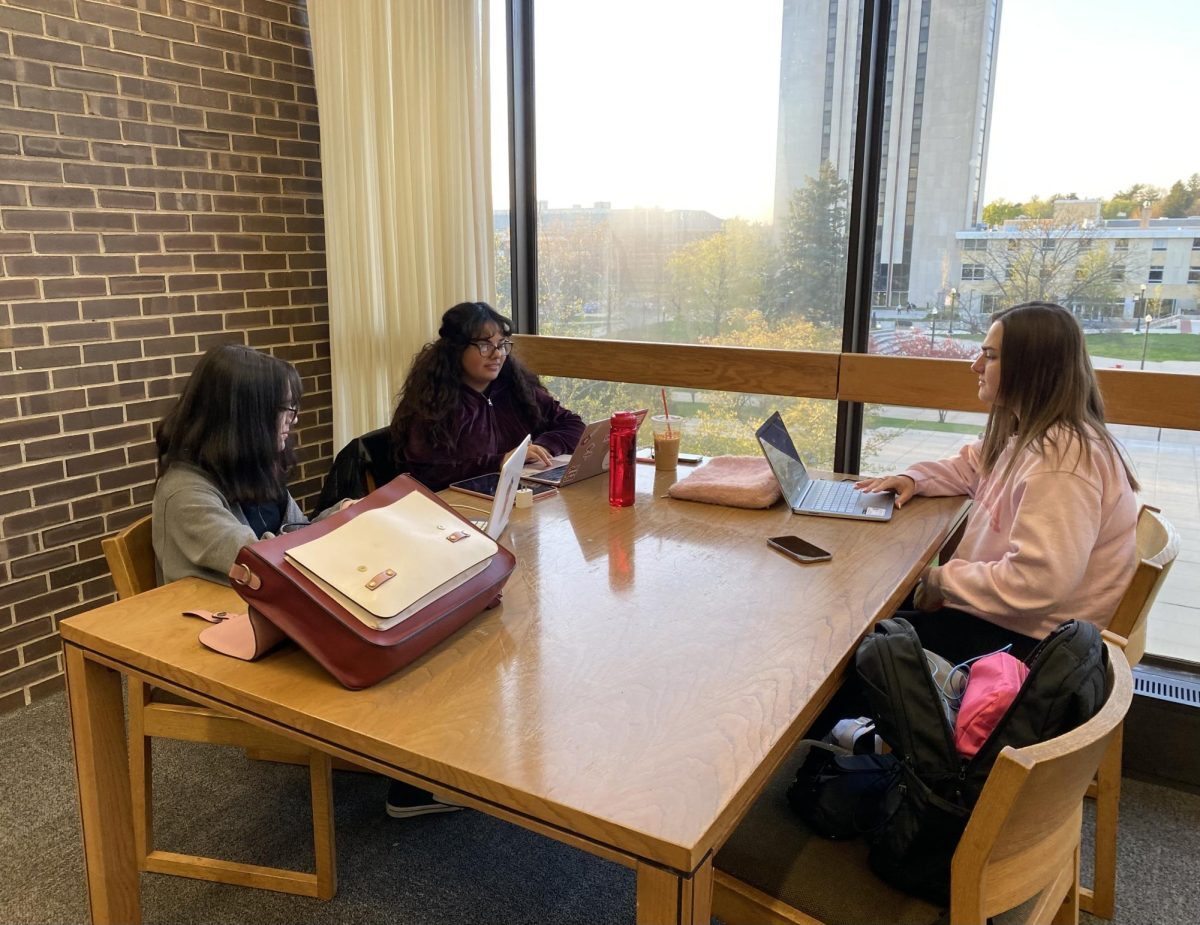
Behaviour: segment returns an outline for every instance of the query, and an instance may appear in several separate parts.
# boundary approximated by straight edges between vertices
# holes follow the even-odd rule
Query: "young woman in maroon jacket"
[[[401,465],[432,490],[441,490],[454,481],[499,470],[501,459],[529,433],[534,437],[527,455],[528,462],[547,465],[554,456],[573,452],[585,427],[581,417],[561,406],[517,359],[511,356],[511,322],[484,302],[464,302],[444,313],[437,340],[425,345],[414,360],[400,394],[391,425],[392,442]]]

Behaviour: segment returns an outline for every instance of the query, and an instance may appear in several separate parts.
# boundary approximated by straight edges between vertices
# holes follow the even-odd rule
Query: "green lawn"
[[[1144,343],[1147,335],[1130,333],[1100,333],[1085,335],[1090,355],[1128,361],[1140,362],[1144,345],[1147,351],[1145,359],[1155,361],[1185,361],[1200,362],[1200,335],[1191,334],[1151,333],[1148,344]],[[956,333],[954,338],[965,341],[982,342],[983,335]]]
[[[1147,344],[1145,334],[1123,333],[1105,333],[1087,335],[1088,350],[1092,355],[1140,362],[1145,347],[1146,359],[1156,361],[1200,361],[1200,336],[1192,334],[1151,333]]]
[[[868,416],[864,425],[869,429],[886,428],[903,430],[912,428],[923,430],[978,435],[982,432],[980,426],[961,423],[924,420],[917,421],[912,419],[880,416]]]

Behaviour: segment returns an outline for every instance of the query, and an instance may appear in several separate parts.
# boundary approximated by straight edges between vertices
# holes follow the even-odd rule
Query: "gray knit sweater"
[[[227,574],[241,548],[258,540],[239,504],[229,502],[218,488],[201,469],[185,463],[174,463],[158,480],[152,506],[152,537],[158,581],[163,584],[189,575],[228,585]],[[309,522],[289,493],[284,524],[305,524]]]

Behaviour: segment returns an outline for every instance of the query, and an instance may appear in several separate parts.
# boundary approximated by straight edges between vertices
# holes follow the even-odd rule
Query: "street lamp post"
[[[931,320],[930,343],[931,350],[933,348],[935,340],[936,330],[936,322],[938,313],[938,309],[936,307],[932,307],[929,312],[929,316]]]
[[[1140,368],[1144,370],[1149,340],[1150,326],[1153,316],[1145,299],[1145,285],[1141,285],[1142,301],[1142,310],[1145,311],[1144,320],[1145,326],[1143,346]]]
[[[1140,292],[1135,307],[1135,334],[1140,333],[1141,329],[1142,317],[1145,312],[1146,304],[1145,298],[1146,288],[1146,284],[1140,285]]]
[[[956,312],[958,294],[956,288],[950,288],[947,301],[948,315],[949,313],[947,335],[953,335],[953,324]]]

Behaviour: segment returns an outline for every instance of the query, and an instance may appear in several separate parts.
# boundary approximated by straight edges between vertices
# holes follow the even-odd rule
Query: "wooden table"
[[[120,675],[133,675],[263,727],[636,869],[638,922],[709,922],[713,855],[839,683],[858,640],[879,616],[891,613],[964,510],[963,499],[916,499],[887,524],[791,515],[785,508],[750,511],[663,499],[674,476],[638,466],[637,504],[624,510],[607,506],[607,479],[597,477],[514,514],[506,538],[519,563],[505,590],[503,603],[390,679],[366,691],[347,692],[301,651],[290,646],[252,664],[212,653],[198,644],[196,622],[178,616],[183,608],[241,609],[234,591],[192,578],[70,618],[62,626],[93,922],[139,921],[139,885],[133,842]],[[830,562],[801,565],[767,548],[766,537],[794,532],[834,552]]]

